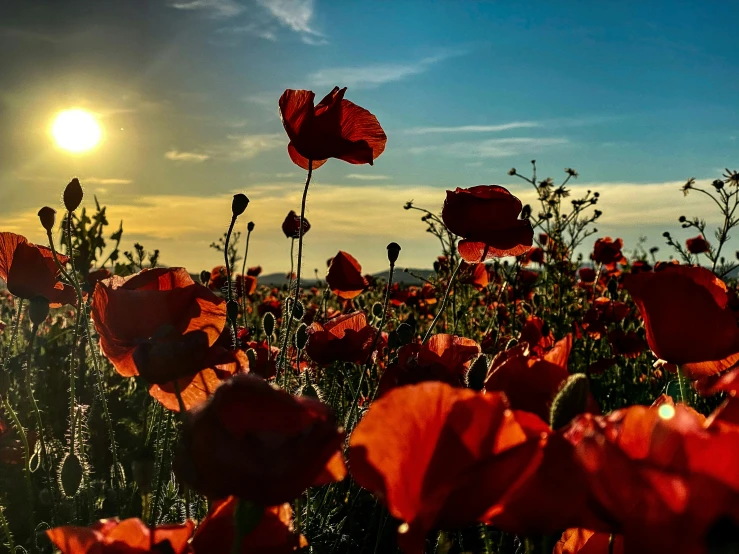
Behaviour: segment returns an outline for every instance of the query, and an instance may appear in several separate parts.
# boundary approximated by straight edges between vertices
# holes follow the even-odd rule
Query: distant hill
[[[411,285],[416,285],[423,284],[423,281],[410,273],[412,273],[427,279],[435,274],[434,270],[408,268],[409,273],[403,270],[406,268],[397,268],[394,274],[393,282]],[[270,273],[272,274],[261,275],[257,278],[260,285],[268,285],[280,287],[289,283],[285,273]],[[301,277],[301,287],[303,284],[307,287],[316,285],[316,280],[312,274],[310,276],[306,275]],[[388,271],[372,274],[376,278],[387,279]]]

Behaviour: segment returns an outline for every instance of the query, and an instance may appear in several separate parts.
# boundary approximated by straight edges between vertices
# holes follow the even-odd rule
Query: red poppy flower
[[[65,304],[75,304],[77,296],[73,287],[59,281],[60,272],[57,267],[50,249],[29,243],[25,237],[10,232],[0,232],[0,279],[4,280],[9,292],[15,296],[27,300],[40,295],[49,301],[51,307],[59,307]],[[67,263],[68,257],[59,255],[59,261],[63,264]]]
[[[338,158],[353,164],[371,164],[383,152],[387,138],[376,117],[368,111],[343,98],[347,88],[336,87],[314,108],[315,95],[312,91],[287,89],[279,99],[279,108],[283,124],[289,138],[288,152],[292,161],[303,169],[308,169],[310,159],[313,169],[318,168],[330,158]]]
[[[361,272],[361,266],[356,259],[346,252],[340,251],[330,260],[326,280],[332,291],[341,298],[346,299],[352,299],[368,288],[368,282]]]
[[[624,554],[623,537],[619,536],[615,536],[615,541],[613,547],[613,551],[609,550],[610,533],[598,532],[580,528],[572,528],[565,531],[562,535],[561,539],[556,544],[552,554]]]
[[[625,258],[622,253],[623,243],[622,239],[618,237],[615,241],[608,237],[597,239],[594,245],[594,249],[591,255],[591,259],[598,263],[606,265],[619,263],[625,261]]]
[[[194,524],[191,520],[183,524],[167,525],[157,527],[153,530],[137,517],[121,521],[114,519],[101,520],[90,527],[63,526],[47,530],[46,534],[53,544],[64,554],[126,554],[163,553],[185,554],[189,552],[189,541],[194,529]]]
[[[728,304],[727,286],[709,270],[701,267],[677,266],[668,266],[660,271],[625,276],[624,284],[638,307],[644,322],[648,344],[653,352],[661,359],[679,365],[689,378],[698,378],[716,374],[734,365],[739,359],[739,327]]]
[[[240,548],[234,551],[235,529],[235,513],[238,499],[232,496],[212,504],[210,512],[197,528],[192,540],[193,554],[231,554],[235,552],[241,554],[290,554],[308,545],[306,538],[294,532],[292,507],[288,503],[266,508],[256,528],[243,538]]]
[[[618,328],[608,333],[608,338],[614,355],[622,355],[627,358],[636,358],[645,350],[646,345],[637,332],[633,331],[626,332]]]
[[[244,346],[255,350],[256,356],[256,365],[249,364],[249,372],[258,375],[267,380],[276,376],[276,360],[280,350],[274,346],[269,347],[266,340],[260,343],[253,341],[249,342]]]
[[[587,267],[579,269],[578,274],[580,279],[583,283],[590,284],[594,283],[596,277],[596,273],[594,269]]]
[[[463,263],[463,265],[460,269],[459,277],[459,282],[463,284],[471,284],[476,290],[481,291],[485,289],[489,282],[489,277],[487,269],[484,264],[471,264]]]
[[[706,239],[701,235],[686,240],[686,246],[688,251],[693,254],[698,254],[705,253],[710,251],[710,245]]]
[[[539,247],[534,247],[527,253],[528,261],[540,264],[544,264],[545,260],[545,254],[543,249]]]
[[[282,230],[286,237],[296,239],[300,237],[300,216],[291,210],[286,217],[282,225]],[[305,235],[311,227],[307,219],[303,219],[302,234]]]
[[[257,277],[261,274],[262,270],[262,266],[255,266],[247,269],[247,275],[250,276]]]
[[[462,258],[469,263],[479,263],[491,258],[510,256],[518,256],[527,252],[533,243],[533,229],[528,219],[518,219],[522,209],[521,201],[506,189],[495,185],[484,185],[466,189],[458,188],[454,191],[448,191],[442,212],[442,219],[449,230],[463,239],[458,243],[458,251]]]
[[[558,458],[572,448],[562,439],[549,443],[551,432],[545,423],[532,414],[515,413],[508,409],[504,395],[493,393],[481,394],[468,389],[454,388],[439,381],[399,387],[373,403],[350,437],[349,458],[353,477],[363,487],[374,493],[387,507],[392,516],[404,522],[399,528],[398,543],[406,554],[419,554],[424,551],[425,535],[431,528],[458,528],[468,526],[477,521],[491,523],[505,530],[538,529],[547,532],[570,520],[575,507],[581,508],[583,494],[571,478],[572,474]],[[573,504],[558,512],[554,503],[556,492],[563,494],[557,502]]]
[[[227,268],[223,265],[214,267],[211,271],[208,284],[208,288],[214,291],[223,292],[225,289],[227,282]]]
[[[204,399],[219,384],[220,379],[236,371],[244,365],[243,353],[234,353],[214,345],[224,328],[226,316],[225,302],[204,287],[195,283],[184,268],[158,268],[147,270],[126,278],[114,277],[97,284],[92,301],[92,315],[103,352],[122,376],[129,377],[141,374],[151,385],[150,394],[171,409],[178,408],[173,381],[178,381],[186,407],[191,407]]]
[[[314,322],[307,328],[308,340],[305,349],[306,354],[315,362],[321,365],[329,365],[336,361],[355,363],[364,363],[368,360],[377,330],[367,323],[366,315],[362,312],[357,311],[331,319],[324,324]]]
[[[281,301],[277,298],[273,296],[267,296],[257,307],[257,311],[260,318],[262,318],[268,312],[273,314],[277,320],[282,317],[282,305]]]
[[[645,272],[652,271],[652,266],[648,262],[641,260],[637,260],[632,263],[630,269],[631,273],[640,273]]]
[[[536,355],[541,356],[550,348],[554,345],[555,339],[551,330],[541,318],[532,315],[527,317],[525,322],[521,330],[519,337],[519,342],[526,342],[531,350]]]
[[[383,374],[378,387],[378,396],[382,396],[394,388],[405,385],[414,384],[426,381],[441,381],[450,385],[458,387],[464,386],[464,378],[471,364],[481,352],[480,345],[473,340],[449,334],[436,334],[430,338],[428,342],[422,345],[417,343],[407,344],[399,349],[397,362],[391,364]]]
[[[191,412],[184,425],[174,464],[176,474],[181,481],[209,498],[224,498],[231,495],[266,506],[277,505],[294,499],[309,487],[342,479],[346,471],[341,455],[344,433],[338,429],[331,409],[319,401],[304,397],[296,397],[272,387],[260,377],[240,374],[222,384],[207,402]]]
[[[92,271],[87,275],[86,280],[88,290],[92,291],[97,283],[112,276],[111,272],[106,268],[100,268],[100,269]]]
[[[739,393],[739,368],[735,368],[723,374],[707,377],[696,381],[695,386],[696,390],[701,394],[706,396],[716,394],[720,392],[724,392],[736,395]]]
[[[712,426],[693,410],[681,405],[664,404],[653,407],[634,406],[603,416],[582,415],[574,420],[564,435],[574,445],[576,458],[586,474],[591,501],[613,531],[623,534],[626,551],[641,554],[656,552],[707,553],[706,540],[712,530],[723,522],[739,523],[739,478],[735,470],[739,461],[739,434],[721,425]]]
[[[454,388],[439,382],[428,382],[395,389],[371,404],[367,413],[350,437],[349,457],[353,477],[363,487],[374,493],[388,508],[392,516],[405,522],[399,529],[398,543],[406,554],[422,553],[426,534],[431,528],[465,526],[479,520],[496,499],[491,497],[466,498],[467,502],[456,502],[455,492],[470,482],[471,470],[483,461],[525,441],[527,437],[507,407],[503,395],[493,394],[482,395],[468,389]]]
[[[239,275],[235,276],[233,285],[236,296],[240,298],[245,295],[250,296],[256,292],[258,282],[256,277],[248,275]]]
[[[497,391],[505,393],[513,409],[526,411],[537,414],[543,421],[548,421],[551,404],[562,384],[570,375],[567,365],[572,345],[572,336],[568,335],[556,343],[553,348],[541,357],[530,355],[527,345],[520,345],[511,349],[502,356],[498,356],[494,359],[485,382],[485,391]],[[587,410],[592,413],[600,413],[594,398],[590,395]]]

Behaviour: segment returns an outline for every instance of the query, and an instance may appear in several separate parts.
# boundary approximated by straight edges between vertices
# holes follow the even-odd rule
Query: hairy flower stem
[[[299,227],[297,268],[294,298],[289,307],[288,321],[286,327],[286,332],[283,341],[280,360],[280,369],[286,369],[289,343],[289,336],[293,320],[293,309],[300,298],[300,292],[302,261],[303,239],[303,224],[307,199],[307,195],[312,175],[313,161],[308,159],[308,172],[302,197]]]
[[[10,359],[10,354],[12,349],[15,345],[17,340],[20,323],[22,316],[22,312],[24,305],[24,299],[18,299],[18,306],[15,318],[14,317],[10,342],[5,353],[5,356],[2,365],[2,373],[5,373]]]
[[[682,369],[678,366],[677,374],[680,393],[681,401],[684,404],[688,405],[690,403],[686,401],[687,395],[685,389],[685,377]]]
[[[249,248],[249,244],[251,232],[252,232],[251,227],[253,226],[249,226],[247,230],[247,235],[246,239],[245,252],[242,265],[242,279],[245,279],[246,273],[246,267]],[[245,328],[247,323],[246,318],[246,291],[242,289],[242,323]],[[245,280],[244,285],[245,287]]]
[[[230,264],[228,256],[229,250],[229,244],[233,229],[238,216],[234,214],[232,217],[227,233],[223,249],[227,276],[227,300],[229,304],[232,300],[232,282]],[[236,328],[237,324],[236,320],[228,316],[231,330],[233,348],[237,349],[236,334]]]
[[[393,281],[395,262],[390,262],[389,275],[383,305],[383,311],[380,323],[374,338],[367,362],[368,370],[370,367],[372,372],[371,376],[372,382],[376,381],[377,373],[375,364],[372,364],[372,356],[377,346],[386,322],[387,313],[388,309],[390,292]]]
[[[0,505],[0,522],[8,549],[11,554],[15,552],[15,544],[13,536],[10,530],[9,525],[4,513],[4,507]]]
[[[55,248],[51,230],[47,230],[47,236],[52,255],[57,267],[65,278],[72,284],[77,294],[77,308],[81,313],[81,318],[84,322],[84,329],[87,342],[91,355],[98,392],[103,410],[103,414],[109,437],[111,454],[113,458],[114,474],[116,482],[116,491],[120,501],[120,493],[125,481],[121,473],[121,468],[118,461],[118,455],[114,429],[108,406],[102,370],[92,337],[87,309],[79,282],[75,276],[71,276],[64,268],[59,259]],[[68,212],[68,217],[71,222],[71,213]]]
[[[38,332],[38,325],[33,324],[32,331],[26,350],[24,374],[25,379],[26,393],[31,404],[38,430],[38,435],[41,446],[42,466],[48,462],[46,444],[44,436],[44,429],[40,411],[33,391],[31,372],[31,365],[35,340]]]
[[[449,297],[459,271],[464,260],[460,259],[451,276],[444,296],[438,311],[423,339],[422,344],[426,343],[430,337],[432,332],[438,321],[444,312]]]

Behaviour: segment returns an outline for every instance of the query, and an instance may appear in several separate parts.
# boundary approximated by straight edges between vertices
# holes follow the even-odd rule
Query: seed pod
[[[237,320],[239,311],[239,306],[238,302],[234,300],[227,301],[227,313],[228,319],[234,322]]]
[[[304,307],[302,303],[303,302],[297,301],[293,307],[292,310],[292,314],[294,319],[298,320],[302,319],[302,318],[304,314]]]
[[[389,263],[393,264],[397,261],[401,249],[400,245],[392,241],[391,243],[387,245],[388,257]]]
[[[249,364],[250,371],[253,371],[256,366],[257,362],[257,356],[256,351],[252,348],[250,348],[246,350],[246,354]]]
[[[207,286],[210,280],[211,273],[208,271],[203,270],[205,271],[201,271],[200,276],[200,280],[202,284]]]
[[[297,330],[295,334],[295,345],[298,350],[302,350],[305,348],[308,338],[307,327],[305,323],[301,323]]]
[[[28,312],[30,318],[33,324],[37,326],[42,324],[45,321],[49,314],[49,302],[45,297],[37,296],[32,298],[29,305]]]
[[[232,213],[234,217],[238,217],[239,215],[243,214],[249,204],[249,200],[247,196],[241,193],[234,195],[232,202]]]
[[[401,323],[396,330],[397,336],[399,340],[402,345],[409,344],[413,339],[413,328],[407,323]]]
[[[46,206],[40,209],[38,213],[39,218],[42,225],[44,229],[48,231],[52,231],[54,227],[55,223],[55,218],[56,210],[50,207]]]
[[[83,198],[83,190],[79,181],[77,178],[73,178],[66,187],[63,194],[63,199],[65,207],[69,212],[73,212],[80,205]]]
[[[263,329],[268,338],[273,335],[275,328],[275,316],[270,312],[268,312],[264,315],[262,323]]]
[[[378,318],[382,317],[383,311],[383,307],[382,303],[378,302],[375,302],[372,307],[372,312],[375,317]]]
[[[584,374],[580,373],[571,375],[568,377],[555,397],[550,410],[550,425],[552,429],[557,430],[567,425],[573,418],[585,412],[589,394],[589,382],[588,377]]]
[[[69,498],[74,497],[77,493],[81,484],[83,476],[83,467],[78,457],[74,453],[66,455],[61,465],[61,469],[59,473],[59,481],[60,487],[65,496]]]
[[[247,230],[248,232],[252,232],[254,230],[255,226],[254,222],[253,221],[249,221],[247,225]]]
[[[482,391],[488,372],[488,358],[484,355],[479,355],[471,365],[465,377],[466,384],[471,390]]]

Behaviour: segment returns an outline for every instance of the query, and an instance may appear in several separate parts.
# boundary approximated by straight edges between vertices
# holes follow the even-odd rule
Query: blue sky
[[[227,227],[231,193],[243,190],[253,201],[243,219],[256,222],[250,258],[268,271],[283,271],[289,264],[289,244],[278,227],[288,210],[298,209],[303,172],[286,157],[286,139],[277,112],[277,100],[284,88],[308,88],[321,97],[335,85],[350,87],[346,97],[375,113],[389,136],[387,149],[372,168],[332,161],[318,170],[309,200],[306,266],[320,268],[339,248],[351,252],[370,272],[383,269],[385,244],[393,239],[403,246],[400,264],[429,267],[437,246],[414,214],[401,210],[406,199],[440,210],[446,188],[498,183],[527,199],[528,189],[505,173],[514,166],[523,172],[534,157],[542,174],[559,178],[567,166],[581,172],[577,187],[599,189],[605,214],[598,233],[623,236],[629,249],[641,234],[659,246],[663,229],[675,230],[677,215],[704,215],[713,221],[705,201],[680,195],[678,187],[686,178],[714,179],[724,166],[736,167],[739,142],[739,50],[733,28],[739,5],[727,1],[553,2],[266,0],[166,0],[97,2],[77,0],[67,2],[7,0],[0,11],[0,71],[0,229],[21,232],[36,241],[43,236],[33,214],[41,204],[58,205],[60,190],[73,174],[107,206],[111,219],[124,219],[124,244],[137,240],[162,251],[162,262],[198,270],[219,263],[218,254],[207,247]],[[104,142],[94,151],[76,157],[59,150],[49,139],[48,128],[56,112],[78,106],[96,114],[104,128]]]

